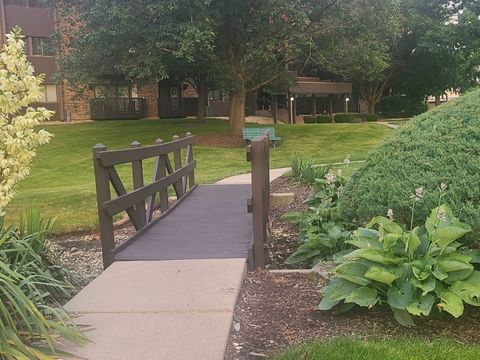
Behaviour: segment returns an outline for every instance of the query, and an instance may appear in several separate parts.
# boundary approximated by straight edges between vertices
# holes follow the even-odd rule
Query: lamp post
[[[295,97],[293,96],[291,96],[289,100],[290,100],[290,115],[291,115],[290,119],[291,119],[290,123],[293,124],[294,122],[294,103]]]
[[[345,112],[347,113],[349,112],[348,107],[349,101],[350,101],[349,97],[346,97],[345,100]]]

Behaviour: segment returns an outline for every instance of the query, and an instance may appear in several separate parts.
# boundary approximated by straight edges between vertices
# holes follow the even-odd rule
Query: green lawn
[[[480,346],[476,345],[467,345],[461,344],[448,340],[441,340],[429,341],[417,339],[373,340],[364,341],[351,339],[338,339],[330,341],[316,342],[302,345],[288,350],[284,353],[274,357],[274,360],[342,360],[346,359],[353,360],[462,360],[476,360],[480,358]]]
[[[55,135],[51,143],[40,148],[32,168],[30,177],[20,184],[17,195],[7,210],[7,222],[15,222],[20,214],[30,208],[39,208],[46,217],[58,217],[56,231],[67,231],[93,229],[97,223],[95,192],[91,155],[91,147],[95,144],[101,142],[111,149],[126,147],[135,139],[143,144],[152,144],[158,137],[166,141],[176,134],[183,135],[188,132],[195,134],[224,134],[227,129],[227,122],[220,120],[208,120],[206,124],[199,125],[192,120],[130,120],[128,121],[111,121],[66,125],[54,125],[45,127]],[[319,125],[276,125],[277,135],[284,138],[283,143],[271,152],[271,164],[272,168],[289,166],[289,158],[295,154],[300,156],[313,158],[318,163],[341,161],[347,153],[351,154],[352,160],[360,160],[365,158],[369,150],[384,139],[392,130],[373,124],[323,124]],[[226,147],[196,146],[194,152],[198,163],[197,178],[198,183],[212,183],[227,176],[248,172],[249,166],[245,159],[245,147]],[[120,172],[126,177],[128,169],[124,168]]]

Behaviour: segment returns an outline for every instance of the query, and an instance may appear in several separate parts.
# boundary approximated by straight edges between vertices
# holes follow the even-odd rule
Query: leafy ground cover
[[[425,360],[429,359],[444,360],[468,360],[478,359],[480,352],[480,347],[476,345],[468,345],[446,340],[429,341],[417,339],[378,340],[364,341],[357,339],[351,339],[345,338],[328,341],[310,343],[288,350],[282,354],[273,358],[276,360],[312,359],[333,360],[347,359],[356,360],[381,360],[385,359],[396,360]]]
[[[241,145],[230,145],[225,136],[227,129],[227,122],[220,120],[209,120],[204,124],[198,124],[193,120],[184,119],[180,120],[147,120],[95,122],[71,125],[50,125],[47,130],[55,135],[50,144],[40,149],[32,167],[31,176],[20,185],[18,194],[9,206],[7,223],[17,221],[20,214],[30,208],[39,208],[45,217],[58,217],[56,231],[60,232],[93,229],[97,225],[95,194],[91,155],[91,147],[95,144],[101,142],[109,148],[126,148],[132,141],[137,140],[144,144],[152,144],[158,137],[168,141],[175,134],[182,135],[189,132],[200,136],[201,142],[195,149],[195,156],[198,162],[197,181],[201,183],[211,183],[224,177],[247,172],[250,166],[245,160],[245,148]],[[333,162],[343,160],[346,154],[351,154],[352,161],[366,158],[367,153],[391,133],[390,129],[373,124],[323,124],[316,127],[308,127],[300,125],[276,125],[276,131],[284,140],[282,144],[271,151],[271,167],[289,166],[291,156],[295,154],[302,157],[310,157],[321,163]],[[123,168],[121,174],[128,177],[128,168]],[[214,144],[205,140],[214,138]]]

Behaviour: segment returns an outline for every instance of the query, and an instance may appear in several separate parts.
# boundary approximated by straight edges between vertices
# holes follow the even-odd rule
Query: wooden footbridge
[[[269,136],[261,136],[253,140],[247,148],[247,159],[252,163],[252,185],[197,185],[195,181],[194,136],[188,134],[183,138],[175,137],[168,144],[159,139],[154,145],[142,146],[135,141],[128,150],[109,150],[100,143],[93,148],[94,165],[104,265],[107,269],[64,307],[76,316],[75,322],[88,326],[87,336],[91,341],[85,347],[65,349],[82,358],[93,360],[170,359],[188,359],[223,360],[236,302],[247,266],[252,269],[265,267],[264,246],[268,234],[269,180]],[[114,237],[114,217],[125,210],[136,231],[132,238],[119,244]],[[132,186],[126,186],[120,179],[118,167],[130,164],[132,172]],[[145,160],[154,158],[153,176],[147,182],[144,170]]]
[[[197,185],[195,181],[196,160],[192,149],[197,139],[188,132],[184,138],[175,137],[168,144],[158,139],[154,145],[142,147],[140,143],[134,142],[129,149],[109,150],[102,144],[97,144],[93,149],[99,219],[104,266],[108,267],[115,261],[205,259],[246,258],[250,269],[265,267],[264,244],[268,235],[269,179],[269,141],[268,133],[255,139],[247,147],[247,160],[251,162],[252,174],[252,185]],[[125,211],[137,232],[126,242],[119,244],[115,241],[113,216]],[[128,193],[115,167],[131,162],[133,190]],[[154,158],[153,178],[146,184],[144,173],[144,160]],[[172,198],[168,195],[175,193],[174,203],[170,206]]]

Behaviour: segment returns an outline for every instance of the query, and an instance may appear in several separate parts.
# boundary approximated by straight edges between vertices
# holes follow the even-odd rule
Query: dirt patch
[[[294,201],[288,205],[281,205],[274,207],[270,210],[271,229],[272,237],[271,241],[267,244],[271,262],[267,265],[267,269],[274,269],[297,268],[301,267],[300,264],[289,266],[284,264],[286,258],[292,254],[298,247],[298,227],[289,222],[281,219],[282,215],[288,212],[305,211],[306,205],[302,202],[308,197],[310,190],[310,186],[294,183],[287,177],[281,177],[272,182],[270,189],[271,193],[294,193]]]
[[[264,271],[247,274],[236,307],[225,359],[230,360],[258,359],[266,357],[288,346],[311,340],[324,340],[342,336],[354,336],[364,338],[390,338],[398,336],[411,336],[429,338],[451,338],[461,342],[480,342],[480,313],[477,309],[468,307],[463,317],[455,319],[448,314],[437,314],[428,319],[416,320],[417,326],[413,328],[404,328],[396,322],[388,309],[375,307],[371,310],[360,308],[346,314],[340,315],[314,310],[319,300],[319,292],[323,284],[304,274],[274,274]]]
[[[225,135],[215,135],[211,134],[209,135],[197,135],[197,138],[200,145],[212,146],[217,147],[241,147],[246,145],[242,137],[232,137]]]

